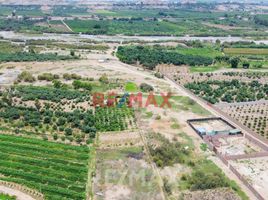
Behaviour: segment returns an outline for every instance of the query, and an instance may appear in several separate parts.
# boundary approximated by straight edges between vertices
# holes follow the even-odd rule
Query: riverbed
[[[69,42],[78,42],[85,39],[94,41],[99,42],[120,42],[137,41],[154,42],[177,41],[190,41],[199,40],[205,42],[205,41],[212,42],[216,42],[218,39],[222,42],[230,42],[247,41],[254,42],[257,44],[263,43],[264,44],[268,44],[268,40],[256,40],[252,38],[247,38],[230,36],[226,37],[215,37],[211,36],[207,37],[199,37],[185,36],[181,37],[173,36],[136,36],[114,35],[98,35],[76,34],[64,34],[54,33],[32,34],[18,33],[11,31],[0,31],[0,37],[5,39],[22,40],[26,41],[27,40],[53,40]]]

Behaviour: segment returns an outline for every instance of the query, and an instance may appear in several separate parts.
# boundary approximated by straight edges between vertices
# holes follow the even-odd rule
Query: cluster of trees
[[[224,62],[230,64],[232,68],[238,68],[240,61],[241,61],[239,57],[222,56],[221,56],[217,56],[216,58],[215,56],[215,61],[220,62]],[[247,64],[249,68],[249,63],[247,63]]]
[[[52,53],[40,54],[32,53],[20,52],[18,53],[8,53],[0,54],[0,62],[12,62],[10,61],[16,62],[33,61],[37,61],[41,62],[45,61],[49,61],[53,60],[54,61],[63,60],[78,59],[78,57],[74,56],[66,56],[54,54]]]
[[[254,19],[256,24],[265,25],[263,26],[268,26],[268,20],[267,16],[257,15],[257,17],[256,15]]]
[[[232,76],[230,77],[234,76],[247,77],[247,78],[256,79],[256,78],[259,79],[263,77],[268,76],[268,72],[223,72],[222,74],[226,76]]]
[[[182,64],[193,66],[203,65],[207,66],[212,64],[213,63],[213,59],[209,57],[200,56],[196,55],[184,55],[175,50],[169,50],[164,47],[158,46],[151,47],[149,46],[120,46],[118,49],[117,53],[117,57],[123,62],[130,64],[135,64],[139,63],[146,67],[150,69],[154,69],[156,65],[163,63],[165,64],[184,65]]]
[[[140,86],[141,91],[144,92],[150,92],[154,91],[154,87],[146,83],[142,83]]]
[[[185,84],[185,87],[189,89],[206,100],[213,104],[220,102],[226,102],[230,103],[235,102],[243,102],[254,101],[264,99],[268,99],[268,84],[262,84],[255,80],[249,83],[241,82],[235,79],[231,81],[224,81],[212,80],[200,82],[196,82],[190,83]]]
[[[45,87],[33,86],[17,86],[13,88],[13,90],[12,95],[20,98],[24,101],[32,100],[33,101],[37,99],[46,100],[55,102],[59,102],[64,99],[71,100],[75,100],[87,98],[87,94],[83,92],[79,91],[62,88]]]
[[[2,19],[4,20],[0,20],[0,30],[9,31],[19,31],[23,29],[33,30],[38,31],[46,30],[46,28],[44,27],[35,26],[35,23],[40,22],[42,22],[42,20],[35,21],[35,20],[19,20],[7,19],[9,20]]]
[[[223,48],[231,48],[229,47],[236,48],[259,48],[264,49],[268,48],[268,45],[264,44],[260,43],[262,44],[256,44],[256,43],[252,41],[253,42],[249,41],[238,41],[236,42],[224,42],[222,45]]]
[[[0,179],[4,181],[17,183],[36,190],[44,194],[45,199],[67,199],[80,200],[86,198],[86,187],[88,170],[89,148],[85,146],[75,146],[59,144],[40,140],[1,134],[0,137],[0,156],[1,160],[0,173],[4,175]]]
[[[188,181],[191,183],[191,187],[190,189],[194,191],[197,190],[202,190],[218,188],[223,187],[228,187],[228,184],[222,172],[216,172],[212,174],[208,173],[205,173],[201,171],[195,171],[192,175],[188,177]]]
[[[79,80],[83,78],[80,76],[80,75],[72,73],[73,74],[65,73],[64,72],[63,77],[65,80]]]
[[[173,143],[172,143],[161,135],[159,134],[154,134],[154,138],[157,138],[160,144],[156,147],[152,144],[149,145],[149,150],[153,158],[153,160],[157,165],[157,166],[162,168],[166,166],[171,166],[177,163],[183,163],[187,160],[185,158],[189,156],[191,152],[190,150],[186,150],[183,145],[177,142]]]

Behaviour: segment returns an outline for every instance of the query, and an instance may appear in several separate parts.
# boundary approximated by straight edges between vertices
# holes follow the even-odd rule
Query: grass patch
[[[192,66],[189,68],[191,73],[204,73],[213,72],[218,70],[222,67],[220,66],[214,65],[216,66],[200,66],[202,67],[196,66]]]
[[[211,113],[203,108],[203,107],[198,104],[193,100],[188,97],[182,96],[174,96],[170,98],[174,101],[172,101],[172,108],[178,110],[176,109],[180,110],[189,111],[189,110],[194,113],[203,116],[207,116],[211,115]]]
[[[128,82],[125,86],[125,91],[128,92],[137,92],[139,90],[138,86],[134,83],[132,82]]]
[[[175,123],[171,125],[171,128],[174,129],[180,129],[180,125],[177,123]]]
[[[194,150],[195,146],[194,147],[194,143],[191,137],[185,133],[183,132],[181,132],[178,134],[179,136],[180,137],[186,141],[186,144],[185,142],[184,146],[188,146],[191,150]]]
[[[200,149],[205,152],[206,152],[208,148],[207,144],[203,143],[200,145]]]
[[[152,118],[153,114],[153,112],[147,112],[146,111],[145,116],[147,119]]]

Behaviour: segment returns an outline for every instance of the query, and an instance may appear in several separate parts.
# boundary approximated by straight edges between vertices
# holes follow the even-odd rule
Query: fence
[[[229,155],[225,157],[227,160],[235,160],[246,159],[255,158],[264,157],[268,156],[268,152],[259,152],[255,153],[248,154],[238,155]]]
[[[245,134],[245,138],[246,138],[251,142],[262,148],[263,150],[268,151],[268,146],[260,142],[251,136],[247,134]]]

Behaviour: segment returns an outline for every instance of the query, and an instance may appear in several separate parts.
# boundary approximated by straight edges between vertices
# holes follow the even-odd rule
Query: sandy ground
[[[224,155],[240,155],[252,153],[257,152],[261,152],[262,149],[249,141],[249,140],[243,137],[230,137],[226,138],[223,138],[219,139],[222,145],[218,150]]]
[[[212,121],[198,122],[194,122],[192,123],[193,125],[196,129],[201,128],[205,128],[207,132],[214,131],[214,130],[221,131],[231,130],[233,128],[231,127],[227,124],[220,120],[210,120]]]
[[[236,195],[234,191],[233,191],[229,188],[218,188],[220,189],[210,190],[198,191],[187,193],[185,194],[183,199],[186,200],[214,200],[216,196],[217,198],[217,200],[240,200],[240,198]]]
[[[19,200],[35,200],[35,199],[28,195],[20,191],[4,186],[1,186],[0,184],[0,193],[8,194],[8,195],[12,196],[16,196],[16,199]]]
[[[232,164],[250,183],[265,199],[268,199],[268,193],[267,189],[268,181],[268,157],[264,157],[260,158],[257,158],[244,160],[232,161]]]
[[[53,74],[63,75],[65,73],[73,73],[81,75],[83,77],[93,78],[97,79],[104,74],[106,74],[112,79],[122,79],[127,81],[125,82],[132,81],[138,85],[142,83],[146,82],[150,84],[156,88],[156,92],[168,92],[169,85],[163,80],[157,78],[153,76],[151,72],[147,72],[139,68],[133,67],[120,62],[116,59],[109,55],[105,54],[88,54],[88,60],[63,61],[59,62],[35,62],[5,63],[0,66],[0,73],[4,73],[0,77],[0,82],[2,78],[5,82],[5,84],[12,84],[16,78],[19,73],[17,72],[28,71],[32,73],[32,74],[36,76],[43,73],[49,72]],[[12,70],[9,69],[12,68]]]

